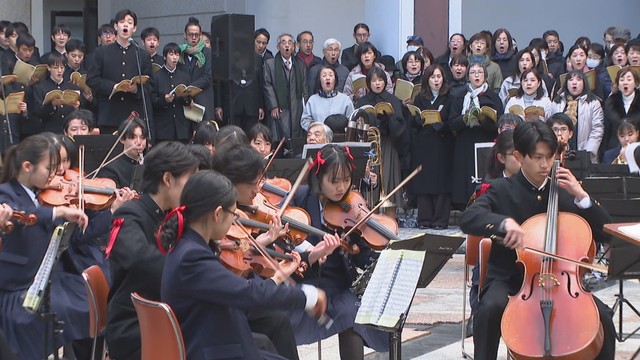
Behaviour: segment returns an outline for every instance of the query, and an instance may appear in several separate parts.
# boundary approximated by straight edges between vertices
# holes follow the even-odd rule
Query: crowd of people
[[[409,171],[421,164],[423,171],[407,185],[406,192],[418,209],[417,221],[420,228],[447,229],[451,209],[464,210],[480,182],[474,160],[475,144],[496,141],[486,178],[501,178],[461,216],[463,231],[480,235],[505,234],[503,246],[492,253],[489,280],[475,309],[476,359],[495,359],[505,295],[518,289],[521,275],[515,267],[515,248],[522,246],[522,222],[547,206],[522,207],[548,193],[547,179],[559,136],[571,149],[586,152],[593,163],[625,163],[625,149],[640,135],[640,73],[640,42],[620,27],[605,30],[602,45],[580,36],[566,53],[558,32],[549,29],[520,50],[508,30],[451,35],[446,52],[435,58],[419,35],[407,38],[407,51],[398,62],[369,42],[370,28],[361,22],[353,28],[354,45],[345,48],[335,37],[324,40],[321,57],[315,55],[312,31],[277,36],[275,56],[267,47],[272,37],[265,28],[254,31],[253,69],[246,78],[217,81],[212,70],[211,37],[194,17],[186,21],[183,43],[161,44],[159,31],[152,27],[142,30],[140,48],[133,40],[137,31],[137,14],[125,8],[99,30],[98,47],[90,54],[65,25],[55,25],[51,31],[52,51],[41,56],[25,24],[0,21],[0,57],[3,74],[16,74],[2,81],[2,101],[20,99],[3,122],[1,147],[4,163],[0,197],[0,225],[10,219],[14,209],[37,215],[37,223],[3,235],[0,251],[0,348],[7,358],[36,359],[65,344],[81,359],[90,358],[89,311],[81,274],[89,265],[101,265],[110,285],[106,343],[111,360],[141,359],[141,336],[130,295],[133,291],[148,299],[169,303],[180,322],[189,359],[206,359],[216,354],[231,358],[298,359],[296,347],[339,334],[341,359],[363,359],[364,346],[388,352],[388,334],[354,323],[359,301],[349,288],[356,275],[378,256],[365,240],[354,234],[348,241],[361,249],[357,255],[349,254],[324,218],[327,205],[345,199],[355,186],[369,192],[382,185],[387,192],[396,187]],[[324,234],[308,236],[272,276],[242,278],[225,269],[220,258],[221,241],[238,218],[238,210],[252,204],[261,190],[266,158],[300,156],[291,139],[306,137],[309,144],[327,144],[316,154],[305,185],[298,188],[291,203],[309,212],[311,224]],[[116,182],[115,201],[101,210],[83,210],[72,205],[43,205],[38,195],[79,163],[76,136],[116,133],[124,151],[116,159],[100,167],[98,175]],[[79,224],[51,277],[51,309],[64,323],[64,331],[51,341],[40,316],[24,309],[21,300],[42,262],[54,226],[65,221]],[[364,179],[354,185],[354,159],[349,148],[340,143],[354,123],[378,128],[381,169],[366,167]],[[611,218],[589,197],[569,171],[563,168],[559,173],[562,209],[588,217],[598,242],[606,242],[600,226]],[[612,359],[616,344],[607,307],[598,301],[605,337],[600,359]],[[292,226],[274,214],[265,231],[255,241],[269,247]],[[395,86],[405,81],[421,88],[411,96],[402,96]],[[24,78],[25,65],[46,65],[46,75],[40,76],[36,68]],[[309,267],[303,278],[294,275],[303,261]],[[274,155],[275,145],[284,138],[286,150]],[[391,201],[399,205],[406,202],[400,191]],[[333,319],[331,327],[318,321],[325,314]]]

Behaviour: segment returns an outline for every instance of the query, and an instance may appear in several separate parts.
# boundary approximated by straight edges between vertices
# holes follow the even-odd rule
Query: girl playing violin
[[[6,154],[0,188],[0,202],[5,207],[36,215],[37,223],[32,226],[16,225],[14,231],[3,237],[3,248],[0,256],[0,326],[11,346],[20,359],[32,359],[41,358],[45,339],[44,323],[37,313],[29,312],[22,307],[24,294],[32,283],[49,245],[54,226],[63,219],[70,222],[75,222],[85,229],[88,223],[88,218],[81,210],[65,206],[49,207],[40,205],[36,199],[36,194],[47,187],[57,169],[60,159],[56,148],[44,135],[33,135],[8,150]],[[86,332],[80,335],[73,320],[77,315],[76,310],[68,303],[66,293],[54,283],[51,289],[51,310],[56,313],[57,319],[64,322],[64,330],[55,346],[61,346],[72,340],[86,337]],[[49,354],[53,351],[54,347],[50,340]]]
[[[208,359],[224,350],[227,358],[242,359],[285,359],[279,356],[259,350],[254,343],[245,311],[260,309],[305,309],[312,317],[320,317],[326,309],[326,296],[323,291],[310,286],[295,287],[277,286],[298,268],[300,258],[295,256],[293,261],[285,263],[272,279],[263,281],[259,279],[248,280],[234,274],[225,268],[208,244],[214,239],[223,239],[235,218],[237,192],[229,180],[215,171],[201,171],[191,177],[185,186],[180,199],[180,206],[169,213],[161,227],[158,238],[164,248],[170,249],[162,276],[162,300],[172,307],[180,323],[189,359]]]
[[[325,290],[329,299],[328,314],[334,321],[333,326],[328,329],[317,324],[312,318],[301,312],[291,313],[291,322],[296,330],[296,339],[299,345],[311,343],[339,333],[340,353],[342,359],[362,359],[364,355],[364,344],[378,351],[388,351],[388,334],[381,331],[355,324],[354,320],[358,309],[358,297],[349,290],[356,275],[356,267],[363,268],[379,255],[357,236],[352,242],[360,248],[359,255],[349,256],[340,251],[333,251],[341,245],[336,235],[325,235],[323,239],[310,235],[306,242],[296,248],[302,252],[301,257],[307,260],[310,266],[301,282],[318,286]],[[310,214],[312,226],[331,232],[326,226],[324,210],[329,203],[341,201],[348,196],[352,183],[353,158],[348,147],[329,143],[318,152],[309,173],[308,185],[300,186],[290,205],[302,207]]]

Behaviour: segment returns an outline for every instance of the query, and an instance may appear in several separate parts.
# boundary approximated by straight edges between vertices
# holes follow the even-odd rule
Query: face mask
[[[408,45],[407,48],[407,52],[413,51],[417,51],[419,48],[418,46],[412,45]]]
[[[598,66],[601,62],[601,60],[594,59],[588,58],[586,61],[586,65],[590,68],[594,68]]]

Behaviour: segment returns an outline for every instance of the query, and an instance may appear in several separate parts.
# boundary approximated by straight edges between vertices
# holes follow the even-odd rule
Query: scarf
[[[467,84],[468,90],[464,97],[463,104],[463,109],[461,115],[466,114],[472,105],[476,107],[480,108],[479,99],[478,101],[478,96],[487,91],[488,85],[485,81],[481,86],[474,90],[472,89],[470,84]]]
[[[313,53],[306,55],[301,51],[299,51],[296,55],[296,57],[302,61],[305,65],[308,68],[314,59],[314,57]]]
[[[286,110],[290,110],[290,96],[289,92],[290,84],[285,73],[285,68],[284,61],[280,53],[277,53],[274,59],[275,82],[276,88],[276,97],[279,108]],[[295,99],[301,99],[303,95],[303,77],[302,70],[293,57],[290,59],[291,65],[290,76],[294,76],[296,93],[295,94]]]
[[[205,66],[206,58],[202,51],[205,46],[204,40],[201,38],[198,43],[194,46],[189,45],[186,41],[179,46],[181,53],[179,61],[181,63],[185,63],[186,59],[185,58],[185,53],[189,55],[194,56],[197,60],[196,65],[199,67]]]
[[[422,72],[418,72],[417,74],[409,74],[408,72],[404,74],[407,79],[408,80],[413,83],[414,79],[415,79],[421,76]]]
[[[487,56],[478,56],[471,54],[468,56],[469,64],[476,63],[484,64],[488,59]]]
[[[333,89],[332,91],[328,93],[323,90],[324,89],[319,89],[318,91],[318,95],[323,98],[332,98],[336,96],[337,96],[337,90]]]

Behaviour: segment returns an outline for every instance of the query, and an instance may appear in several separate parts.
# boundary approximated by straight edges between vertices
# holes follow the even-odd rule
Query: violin
[[[291,191],[292,185],[288,179],[284,178],[274,178],[270,179],[265,179],[261,187],[260,192],[271,204],[277,204],[281,202],[287,195]]]
[[[331,226],[335,228],[345,229],[353,227],[359,220],[369,212],[365,200],[359,192],[351,190],[348,194],[342,201],[327,203],[324,208],[324,220]],[[398,226],[396,221],[392,218],[383,214],[372,214],[362,225],[358,226],[357,230],[372,249],[381,250],[385,248],[390,240],[398,240]]]
[[[3,236],[9,234],[13,231],[15,226],[14,221],[20,224],[27,226],[32,226],[37,222],[37,218],[35,214],[28,214],[22,211],[13,210],[12,214],[8,221],[3,224],[0,224],[0,235]],[[3,246],[2,240],[0,237],[0,252]]]
[[[72,170],[67,170],[64,176],[56,175],[49,184],[48,188],[38,194],[38,199],[45,205],[53,207],[56,206],[67,206],[73,204],[78,204],[78,185],[80,181],[80,176],[79,172]],[[84,179],[83,177],[82,182],[83,186],[85,207],[91,210],[102,210],[107,208],[112,204],[115,199],[116,184],[113,180],[106,178]]]
[[[524,279],[520,291],[514,296],[510,296],[501,321],[502,336],[513,358],[518,359],[549,358],[560,359],[594,359],[601,350],[604,339],[604,333],[600,322],[598,310],[591,293],[585,290],[582,285],[582,274],[578,263],[583,262],[592,263],[595,253],[595,246],[589,224],[581,217],[576,214],[558,211],[559,188],[557,174],[561,160],[556,160],[551,171],[549,196],[547,212],[535,215],[526,220],[521,226],[524,231],[524,250],[517,249],[517,261],[524,269]],[[531,248],[551,255],[548,256],[526,250]],[[557,258],[566,258],[572,261],[558,261]]]

